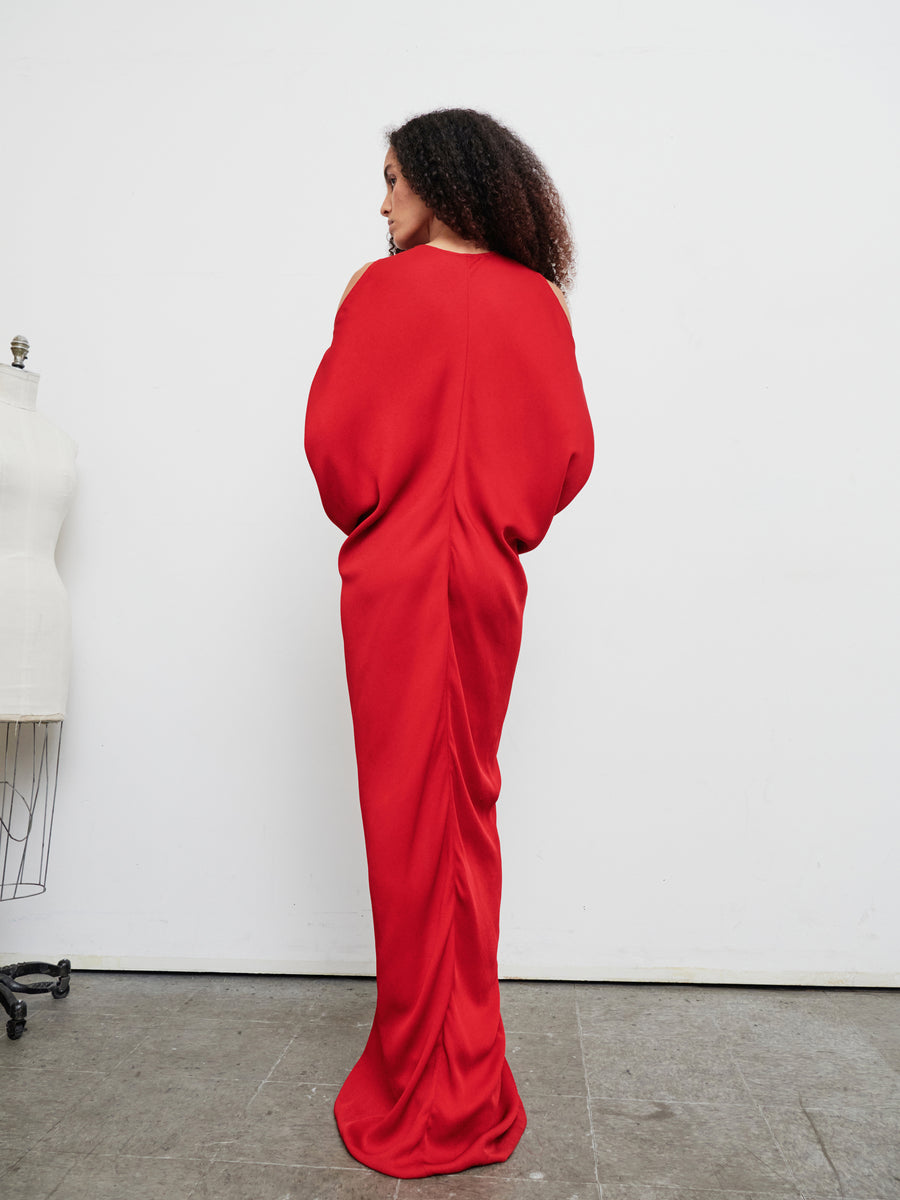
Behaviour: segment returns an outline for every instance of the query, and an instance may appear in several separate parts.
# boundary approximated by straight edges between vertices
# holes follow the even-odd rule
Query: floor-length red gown
[[[505,1056],[497,971],[501,867],[495,808],[500,786],[497,752],[519,649],[527,582],[518,556],[541,541],[553,517],[584,485],[592,464],[593,438],[569,325],[558,299],[541,275],[494,253],[470,255],[423,246],[372,264],[340,306],[332,340],[313,381],[307,410],[306,449],[327,514],[347,536],[340,553],[341,612],[377,954],[377,1005],[369,1041],[336,1100],[335,1114],[344,1143],[357,1160],[391,1176],[411,1179],[508,1159],[526,1125],[525,1113]]]

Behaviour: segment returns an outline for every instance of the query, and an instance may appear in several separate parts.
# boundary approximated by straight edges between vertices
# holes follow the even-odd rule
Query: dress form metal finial
[[[16,335],[11,342],[11,348],[13,355],[13,366],[24,370],[24,360],[28,356],[30,345],[27,338],[22,335]]]

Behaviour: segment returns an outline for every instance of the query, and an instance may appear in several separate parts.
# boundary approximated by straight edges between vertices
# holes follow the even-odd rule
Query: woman
[[[593,460],[592,433],[561,288],[572,275],[572,246],[559,196],[533,151],[491,117],[468,110],[444,110],[418,116],[390,134],[384,169],[391,257],[368,264],[353,276],[339,306],[332,342],[311,385],[305,445],[327,515],[348,535],[340,552],[341,612],[376,942],[378,994],[374,1022],[365,1050],[336,1099],[335,1114],[344,1143],[357,1160],[389,1175],[410,1179],[508,1159],[526,1126],[525,1113],[505,1056],[497,971],[501,867],[495,808],[500,786],[497,752],[519,648],[526,584],[518,556],[540,543],[553,517],[584,486]]]

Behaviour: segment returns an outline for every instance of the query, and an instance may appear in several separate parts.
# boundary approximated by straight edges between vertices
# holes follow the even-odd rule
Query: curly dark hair
[[[536,154],[512,131],[488,115],[469,109],[441,109],[414,117],[385,136],[396,153],[405,181],[445,225],[462,237],[528,266],[565,290],[574,278],[574,247],[567,215],[554,183]],[[400,252],[391,239],[391,254]]]

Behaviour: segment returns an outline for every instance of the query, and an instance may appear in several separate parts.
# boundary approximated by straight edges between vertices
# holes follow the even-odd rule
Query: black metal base
[[[55,999],[63,998],[69,994],[71,965],[69,960],[63,958],[56,966],[42,962],[25,962],[0,967],[0,1002],[9,1017],[6,1027],[9,1039],[19,1039],[26,1028],[27,1007],[25,1002],[16,998],[16,994],[41,994],[49,992]],[[49,978],[27,983],[17,983],[19,976],[43,975]]]

